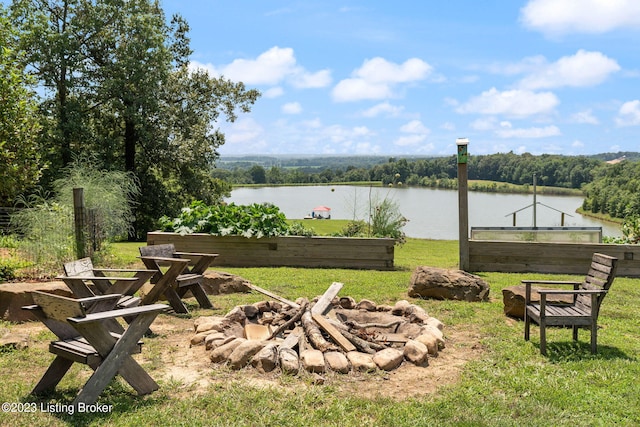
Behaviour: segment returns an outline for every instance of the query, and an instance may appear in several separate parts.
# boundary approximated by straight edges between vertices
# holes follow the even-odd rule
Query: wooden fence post
[[[469,270],[469,233],[468,210],[468,174],[467,170],[468,152],[467,148],[469,141],[467,138],[459,138],[456,140],[457,150],[458,178],[459,219],[459,268],[464,271]]]
[[[75,232],[76,254],[78,259],[86,257],[85,243],[86,243],[85,235],[86,219],[86,212],[85,208],[83,188],[74,188],[73,191],[74,216]]]

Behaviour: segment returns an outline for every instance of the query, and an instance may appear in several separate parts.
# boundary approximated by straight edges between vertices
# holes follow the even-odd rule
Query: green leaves
[[[200,201],[195,201],[188,207],[183,208],[180,215],[173,219],[163,216],[159,221],[161,230],[183,234],[198,233],[204,233],[221,236],[230,235],[237,235],[249,238],[254,237],[270,237],[288,234],[289,227],[285,216],[278,207],[271,204],[236,205],[232,203],[227,205],[220,204],[209,206]]]

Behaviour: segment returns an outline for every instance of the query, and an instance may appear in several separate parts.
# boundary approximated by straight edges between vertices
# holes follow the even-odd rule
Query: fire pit
[[[249,305],[237,306],[224,316],[200,317],[194,321],[195,334],[191,340],[191,345],[204,345],[210,359],[213,363],[227,363],[233,369],[240,369],[250,365],[262,372],[269,372],[279,367],[283,373],[296,374],[301,369],[314,373],[332,372],[347,373],[352,370],[367,371],[379,369],[390,371],[407,362],[420,366],[428,366],[428,357],[435,357],[444,347],[443,324],[437,319],[428,315],[424,309],[405,300],[397,301],[394,306],[376,304],[368,299],[356,302],[352,297],[337,297],[344,284],[335,282],[331,285],[323,295],[311,301],[301,298],[294,302],[252,285],[253,290],[269,295],[273,299]]]

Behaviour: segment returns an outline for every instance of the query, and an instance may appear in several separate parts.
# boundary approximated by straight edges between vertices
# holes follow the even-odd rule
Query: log
[[[301,321],[307,338],[313,347],[323,352],[323,353],[329,350],[338,350],[338,348],[334,345],[325,340],[317,324],[313,321],[312,316],[310,310],[306,310],[302,316]]]
[[[290,328],[301,318],[303,314],[306,311],[308,304],[306,300],[300,307],[300,308],[293,317],[292,317],[273,331],[268,339],[271,339],[279,334],[283,331]]]
[[[329,321],[320,314],[312,314],[312,319],[324,330],[328,333],[331,337],[343,350],[347,352],[356,350],[356,347],[347,339],[341,334],[339,330],[334,327]]]

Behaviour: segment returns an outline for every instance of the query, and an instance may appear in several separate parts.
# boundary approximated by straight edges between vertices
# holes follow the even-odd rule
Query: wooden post
[[[457,150],[458,178],[459,219],[459,269],[466,271],[469,267],[469,262],[468,209],[468,176],[467,167],[468,155],[467,148],[469,141],[467,138],[459,138],[456,140]]]
[[[86,214],[84,200],[83,188],[73,188],[74,217],[76,250],[76,255],[78,259],[86,257],[85,244],[85,234]]]

